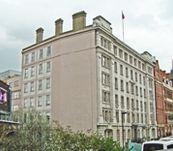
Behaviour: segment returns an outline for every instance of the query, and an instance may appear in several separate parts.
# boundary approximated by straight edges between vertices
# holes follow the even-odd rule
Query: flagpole
[[[124,43],[124,19],[125,17],[122,10],[122,29],[123,41]]]
[[[124,42],[124,20],[122,18],[122,28],[123,40]]]

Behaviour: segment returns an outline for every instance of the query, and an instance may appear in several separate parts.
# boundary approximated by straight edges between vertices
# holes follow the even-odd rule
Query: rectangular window
[[[33,80],[30,84],[30,92],[34,92],[34,82]]]
[[[49,106],[50,104],[50,95],[46,95],[46,106]]]
[[[118,108],[119,106],[118,95],[116,93],[115,98],[115,107]]]
[[[47,73],[50,72],[51,68],[51,66],[50,62],[47,62],[46,65],[46,71]]]
[[[141,85],[142,83],[142,78],[140,73],[139,75],[139,81]]]
[[[123,80],[120,81],[121,85],[120,83],[121,87],[120,85],[121,88],[121,91],[124,91],[124,84]]]
[[[39,59],[43,59],[43,49],[40,49],[39,52]]]
[[[144,110],[146,113],[147,109],[147,105],[145,101],[144,103]]]
[[[101,46],[102,46],[107,49],[110,50],[111,50],[111,42],[103,37],[101,37]]]
[[[144,98],[146,98],[146,90],[144,88]]]
[[[152,90],[153,86],[153,82],[152,84],[153,81],[150,77],[149,80],[149,88],[151,88]]]
[[[133,81],[133,70],[130,70],[131,81],[132,79]]]
[[[43,74],[43,64],[39,64],[39,74]]]
[[[128,113],[127,116],[127,122],[130,123],[130,113]],[[130,135],[130,133],[128,134]],[[130,138],[130,136],[128,137]]]
[[[144,76],[143,78],[143,85],[145,86],[146,81]]]
[[[26,98],[24,98],[24,105],[23,103],[24,108],[27,108],[28,106],[28,99]]]
[[[136,88],[136,96],[138,96],[138,86],[134,87]]]
[[[142,88],[140,86],[140,97],[142,97]]]
[[[108,122],[108,123],[112,121],[112,114],[110,109],[106,109],[104,107],[102,111],[103,117],[104,122]]]
[[[125,96],[121,96],[121,108],[124,109],[125,108],[124,97]]]
[[[123,50],[121,49],[119,49],[119,57],[123,59]]]
[[[126,82],[126,93],[129,93],[129,84],[130,83]]]
[[[28,74],[29,76],[28,72],[28,68],[27,68],[25,69],[24,70],[24,79],[27,79],[29,77]]]
[[[124,76],[123,75],[123,65],[120,65],[120,75]]]
[[[136,71],[135,74],[135,81],[138,82],[138,75]]]
[[[151,74],[152,74],[152,68],[148,66],[148,73]]]
[[[46,78],[46,89],[49,89],[50,87],[50,78]]]
[[[153,91],[151,90],[149,90],[149,99],[152,100],[153,100]]]
[[[115,89],[119,90],[118,89],[118,80],[119,79],[115,78]]]
[[[143,111],[143,104],[141,100],[140,105],[140,110]]]
[[[126,99],[127,107],[128,110],[130,107],[130,101],[128,96]]]
[[[142,63],[142,70],[145,71],[146,70],[145,65],[146,64]]]
[[[130,54],[129,58],[131,66],[133,63],[133,58]]]
[[[28,91],[28,83],[25,83],[24,86],[24,93],[27,93]]]
[[[102,84],[105,85],[109,86],[110,82],[110,75],[104,72],[102,72]]]
[[[42,90],[42,80],[39,80],[38,83],[38,90]]]
[[[116,120],[118,124],[120,120],[119,119],[119,111],[116,111]]]
[[[135,106],[134,99],[131,99],[131,107],[133,111],[135,108]]]
[[[110,68],[110,61],[111,61],[109,57],[104,55],[102,55],[102,67],[109,68]]]
[[[114,72],[117,73],[117,62],[114,62]]]
[[[134,66],[137,66],[137,60],[138,59],[134,58]]]
[[[35,105],[34,99],[32,96],[30,99],[30,107],[34,107],[35,106],[34,103]]]
[[[125,51],[124,53],[124,59],[127,63],[128,61],[128,55]]]
[[[33,65],[31,68],[31,77],[34,77],[35,75],[35,67]]]
[[[32,52],[31,55],[31,62],[34,62],[35,60],[35,52]]]
[[[114,45],[113,48],[114,51],[114,55],[117,55],[117,46]]]
[[[24,57],[24,64],[28,64],[29,62],[29,54],[26,54]]]
[[[102,94],[103,103],[111,104],[110,103],[110,92],[108,91],[104,91],[103,89]]]
[[[42,105],[42,96],[39,96],[38,99],[38,107],[41,107]]]
[[[138,68],[141,69],[141,63],[142,62],[138,61]]]
[[[51,55],[51,46],[48,46],[47,49],[47,57],[50,57]]]
[[[129,75],[128,71],[128,67],[125,68],[126,72],[126,77],[127,79]]]
[[[140,101],[136,100],[136,109],[138,112],[139,108],[139,102]]]
[[[131,94],[134,94],[134,85],[135,84],[131,83]]]

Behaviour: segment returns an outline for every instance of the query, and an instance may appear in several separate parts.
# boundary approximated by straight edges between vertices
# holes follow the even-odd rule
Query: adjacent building
[[[162,137],[172,135],[173,133],[173,87],[171,79],[171,75],[160,69],[158,60],[157,62],[156,60],[155,71],[155,83],[156,101],[156,112],[158,131],[158,137]]]
[[[74,130],[88,130],[99,131],[102,135],[111,136],[121,142],[125,142],[130,139],[145,138],[149,137],[153,138],[157,137],[156,115],[155,102],[154,75],[154,57],[146,51],[142,55],[120,40],[112,34],[112,30],[111,23],[101,16],[98,16],[93,19],[92,25],[86,26],[86,13],[84,11],[76,13],[72,16],[73,20],[73,29],[63,33],[63,21],[61,18],[55,21],[55,35],[47,39],[43,39],[44,28],[40,28],[36,30],[36,43],[23,49],[22,52],[22,102],[23,108],[28,109],[35,108],[47,116],[48,119],[57,121],[64,126],[69,126]]]
[[[4,81],[4,82],[10,86],[11,94],[11,110],[12,112],[18,110],[22,108],[21,95],[21,73],[19,71],[11,70],[7,70],[7,71],[0,73],[0,80]]]

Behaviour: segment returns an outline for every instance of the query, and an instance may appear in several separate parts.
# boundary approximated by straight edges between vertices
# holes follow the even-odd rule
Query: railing
[[[4,123],[9,124],[19,124],[19,121],[17,120],[13,120],[13,117],[8,114],[0,114],[0,125],[2,123],[6,124]]]

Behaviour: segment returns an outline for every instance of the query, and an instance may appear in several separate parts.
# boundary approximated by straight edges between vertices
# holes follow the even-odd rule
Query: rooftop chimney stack
[[[63,20],[60,18],[56,20],[55,23],[55,36],[59,36],[63,31]]]
[[[80,12],[73,14],[72,19],[73,17],[73,31],[77,31],[85,28],[86,24],[86,12],[84,11],[80,11]]]
[[[37,44],[43,41],[43,35],[44,29],[40,27],[40,29],[39,27],[36,31],[36,42]]]

